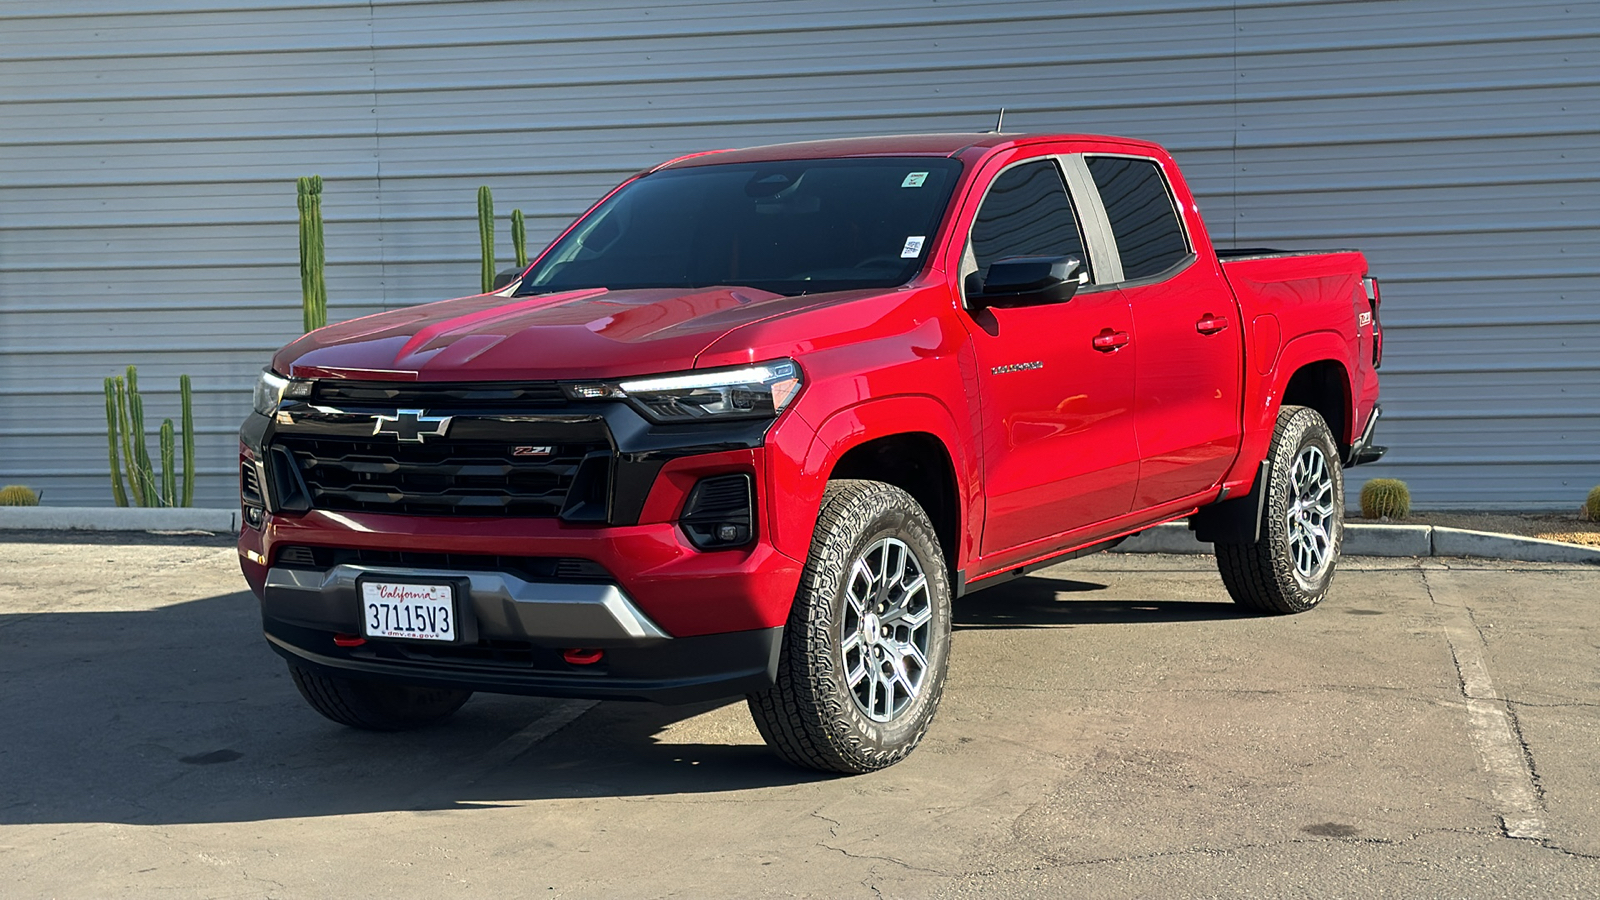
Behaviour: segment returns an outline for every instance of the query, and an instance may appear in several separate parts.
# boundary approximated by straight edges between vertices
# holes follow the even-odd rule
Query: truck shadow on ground
[[[954,630],[1056,628],[1086,625],[1164,623],[1253,618],[1256,614],[1230,602],[1154,600],[1083,596],[1106,590],[1105,584],[1039,576],[1030,576],[962,597],[954,603]]]
[[[788,767],[767,752],[740,702],[668,707],[642,703],[603,702],[521,754],[506,755],[520,729],[570,707],[563,701],[478,694],[448,723],[414,732],[378,735],[328,723],[302,703],[281,661],[261,640],[256,599],[242,591],[144,611],[0,614],[0,824],[95,822],[150,824],[222,822],[515,804],[562,798],[652,796],[793,787],[829,777]],[[1033,576],[962,599],[955,605],[957,629],[1034,628],[1238,617],[1231,604],[1082,598],[1106,586]]]
[[[564,701],[479,694],[447,723],[411,732],[384,734],[347,729],[324,720],[301,702],[283,663],[261,639],[256,599],[245,591],[145,611],[0,614],[0,825],[84,822],[151,824],[228,822],[413,810],[439,810],[565,798],[704,793],[796,785],[825,778],[784,765],[766,750],[742,708],[720,703],[668,707],[645,703],[603,702],[525,753],[490,766],[518,731],[565,707]],[[710,711],[712,723],[675,727]]]

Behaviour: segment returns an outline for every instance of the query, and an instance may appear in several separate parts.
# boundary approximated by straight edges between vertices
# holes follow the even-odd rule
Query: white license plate
[[[363,611],[363,634],[368,637],[439,641],[453,641],[458,639],[453,585],[371,581],[362,581],[361,588]]]

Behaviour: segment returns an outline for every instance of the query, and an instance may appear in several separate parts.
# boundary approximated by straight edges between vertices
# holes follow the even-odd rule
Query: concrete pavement
[[[334,727],[304,707],[260,630],[226,541],[105,534],[69,544],[0,537],[0,893],[7,897],[381,897],[1140,897],[1155,896],[1592,897],[1600,893],[1600,616],[1600,571],[1591,566],[1426,560],[1347,560],[1323,608],[1289,619],[1247,616],[1230,604],[1207,558],[1100,554],[959,600],[950,685],[929,739],[905,764],[865,777],[833,779],[789,769],[767,755],[741,703],[678,708],[477,696],[445,727],[392,736]]]

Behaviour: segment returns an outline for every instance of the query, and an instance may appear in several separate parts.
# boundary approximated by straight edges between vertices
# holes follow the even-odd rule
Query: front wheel
[[[289,668],[294,683],[308,705],[330,720],[354,728],[379,731],[397,731],[420,727],[440,721],[455,713],[471,696],[471,691],[421,687],[328,674],[290,663]]]
[[[807,768],[851,774],[884,768],[906,757],[923,738],[942,695],[950,642],[951,594],[940,545],[925,512],[908,494],[896,487],[873,481],[837,480],[827,488],[810,554],[785,632],[774,686],[747,699],[751,714],[768,745],[786,761]]]
[[[1341,552],[1344,507],[1343,476],[1337,446],[1323,417],[1308,407],[1286,406],[1280,410],[1268,459],[1263,514],[1258,540],[1248,543],[1216,542],[1215,551],[1220,574],[1233,600],[1243,606],[1266,613],[1299,613],[1313,608],[1325,598]]]

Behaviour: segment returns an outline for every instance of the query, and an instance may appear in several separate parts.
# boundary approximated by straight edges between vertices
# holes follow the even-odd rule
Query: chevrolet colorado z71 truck
[[[763,736],[783,759],[820,770],[862,772],[896,763],[919,743],[942,696],[955,598],[1182,516],[1214,547],[1223,581],[1237,603],[1268,614],[1306,611],[1325,598],[1341,548],[1344,467],[1376,457],[1380,295],[1359,252],[1216,251],[1174,160],[1157,144],[1111,137],[978,134],[822,141],[693,155],[646,170],[606,195],[500,291],[349,320],[305,335],[276,354],[241,433],[242,569],[262,605],[265,634],[311,707],[340,724],[380,730],[422,725],[450,715],[475,691],[677,702],[743,696]]]

